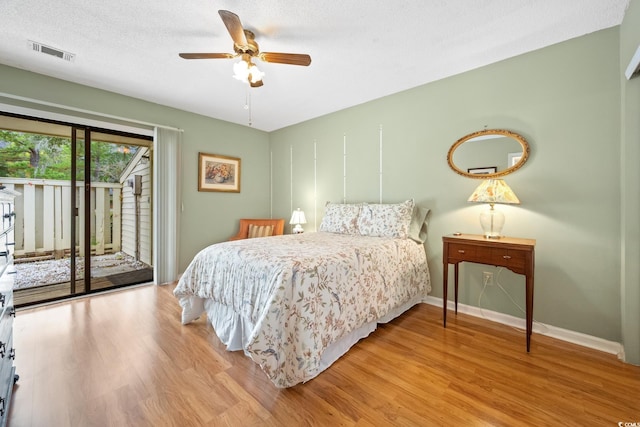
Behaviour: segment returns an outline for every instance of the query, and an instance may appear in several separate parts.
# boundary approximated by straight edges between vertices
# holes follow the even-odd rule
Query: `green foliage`
[[[19,178],[29,178],[67,180],[71,180],[71,139],[52,136],[19,132],[0,130],[0,176]],[[91,182],[116,182],[127,165],[139,147],[120,145],[107,142],[91,141]],[[79,140],[76,168],[78,172],[76,178],[83,181],[85,163],[84,144]]]

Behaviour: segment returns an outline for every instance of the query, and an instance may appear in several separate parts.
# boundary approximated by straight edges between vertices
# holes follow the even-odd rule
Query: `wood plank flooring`
[[[171,293],[174,285],[158,287],[150,285],[17,312],[15,323],[16,366],[19,377],[9,415],[9,426],[301,426],[423,426],[474,425],[529,426],[560,425],[617,426],[619,422],[640,422],[640,367],[624,364],[611,355],[534,334],[530,354],[526,354],[524,332],[482,319],[452,312],[444,330],[440,308],[422,304],[372,333],[313,381],[287,389],[275,389],[256,364],[239,352],[227,352],[203,317],[184,327],[180,322],[180,307]]]

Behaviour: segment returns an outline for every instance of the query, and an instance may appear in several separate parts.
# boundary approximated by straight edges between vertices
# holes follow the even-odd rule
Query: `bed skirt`
[[[204,308],[216,334],[229,351],[243,350],[252,339],[250,335],[254,327],[248,320],[237,314],[230,308],[212,300],[199,300],[200,304],[204,303]],[[425,302],[420,295],[400,306],[394,309],[380,319],[365,324],[342,337],[337,341],[329,345],[323,352],[318,368],[306,381],[310,380],[328,368],[360,340],[371,334],[377,327],[378,323],[388,323],[417,304]],[[194,307],[196,312],[203,313],[198,307]],[[245,356],[252,357],[249,353],[245,352]]]

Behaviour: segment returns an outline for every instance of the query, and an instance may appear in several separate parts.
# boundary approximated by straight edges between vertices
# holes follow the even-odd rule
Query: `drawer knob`
[[[458,253],[463,254],[466,252],[464,251],[466,250],[460,249],[459,248]]]
[[[504,255],[503,258],[504,259],[508,260],[511,259],[511,256],[507,255]]]
[[[15,306],[11,306],[9,310],[9,315],[14,317],[14,319],[16,315]]]
[[[9,358],[12,358],[10,359],[15,360],[15,348],[12,348],[10,351]]]
[[[0,299],[1,307],[3,308],[5,304],[5,294],[1,293],[3,294],[0,294]]]
[[[0,342],[0,358],[4,358],[6,351],[6,343],[2,342]]]

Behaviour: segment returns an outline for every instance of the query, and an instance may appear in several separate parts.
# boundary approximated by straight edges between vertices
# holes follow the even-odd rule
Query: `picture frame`
[[[471,174],[478,175],[483,175],[497,173],[497,169],[496,165],[491,167],[485,167],[471,168],[467,169],[467,172]]]
[[[198,162],[198,191],[221,192],[240,192],[241,174],[241,159],[232,157],[214,154],[199,153]]]
[[[522,152],[516,152],[514,153],[508,153],[508,158],[507,167],[512,167],[519,163],[521,161],[523,154]]]

